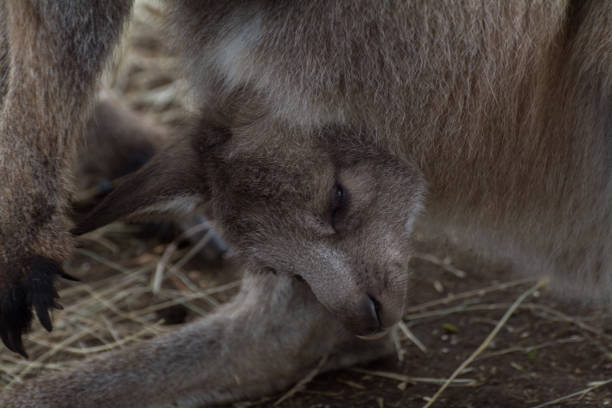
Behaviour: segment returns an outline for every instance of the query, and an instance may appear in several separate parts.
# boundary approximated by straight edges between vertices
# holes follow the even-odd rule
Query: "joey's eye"
[[[340,183],[336,183],[332,189],[332,192],[330,206],[331,211],[330,212],[330,223],[334,229],[338,230],[340,223],[345,215],[347,210],[348,202],[348,195],[346,190]]]
[[[344,191],[343,187],[339,184],[336,184],[334,187],[334,198],[337,200],[342,200],[342,199],[344,195]]]

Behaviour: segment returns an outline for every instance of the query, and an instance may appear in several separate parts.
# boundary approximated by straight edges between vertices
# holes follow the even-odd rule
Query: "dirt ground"
[[[176,328],[163,320],[189,322],[212,311],[215,303],[227,301],[237,290],[240,275],[235,269],[200,253],[178,271],[168,274],[159,293],[151,293],[151,282],[158,264],[173,246],[130,232],[137,228],[115,224],[99,234],[88,237],[68,266],[68,271],[83,280],[81,284],[63,283],[62,302],[66,308],[54,315],[55,329],[51,335],[37,328],[25,342],[32,359],[25,361],[2,348],[0,352],[0,386],[60,370],[89,355],[116,348]],[[422,407],[441,385],[486,338],[512,303],[536,282],[511,275],[504,266],[486,262],[468,251],[458,251],[444,239],[417,242],[418,255],[411,263],[413,277],[408,310],[403,320],[415,340],[410,340],[400,331],[398,353],[368,365],[340,371],[320,374],[280,404],[274,405],[286,392],[255,401],[245,401],[233,406],[284,407]],[[526,299],[484,351],[458,376],[460,383],[445,389],[433,407],[599,407],[612,406],[612,384],[603,384],[612,378],[612,314],[566,302],[542,289]],[[194,246],[185,246],[170,256],[169,269],[186,257]],[[545,404],[573,393],[577,394],[558,403]]]
[[[65,269],[82,280],[80,284],[62,283],[61,302],[66,308],[54,315],[54,332],[48,334],[36,324],[25,345],[31,357],[28,362],[2,348],[0,352],[0,388],[39,375],[61,370],[90,355],[114,349],[177,328],[166,323],[186,323],[209,313],[218,304],[231,298],[239,286],[239,275],[232,263],[215,260],[208,249],[194,251],[192,246],[178,246],[160,241],[158,232],[119,223],[87,236]],[[423,407],[455,370],[481,345],[513,303],[537,282],[510,273],[505,266],[487,261],[468,251],[459,251],[446,239],[421,239],[417,239],[417,256],[411,263],[413,276],[408,309],[399,330],[397,353],[367,366],[316,375],[300,389],[289,390],[258,401],[244,401],[234,406],[318,408],[330,407]],[[612,314],[568,302],[543,288],[524,300],[483,352],[458,375],[459,380],[440,395],[433,406],[454,408],[555,407],[612,407]],[[154,0],[138,1],[135,20],[112,73],[106,76],[105,83],[132,107],[150,119],[167,126],[179,125],[190,109],[184,83],[173,74],[174,56],[162,46],[155,23],[163,14]],[[158,289],[153,290],[155,278],[164,276]]]
[[[422,407],[441,385],[432,382],[446,379],[474,352],[492,330],[506,310],[533,282],[505,288],[503,283],[518,282],[504,267],[489,263],[468,252],[460,252],[439,241],[419,243],[420,254],[433,255],[434,259],[450,260],[452,266],[465,272],[465,277],[458,277],[443,266],[421,259],[413,260],[414,285],[410,293],[409,313],[403,318],[406,324],[427,350],[421,350],[408,339],[402,340],[403,362],[393,355],[358,370],[347,370],[318,376],[301,392],[281,406],[288,407]],[[469,381],[466,385],[447,388],[434,405],[438,407],[474,408],[495,407],[603,407],[612,405],[612,384],[581,393],[600,382],[609,381],[612,376],[610,314],[566,302],[542,290],[526,299],[486,349],[459,377]],[[553,401],[576,392],[576,396],[556,403]],[[491,292],[480,295],[477,291],[490,287]],[[447,303],[438,301],[454,296],[455,300]]]

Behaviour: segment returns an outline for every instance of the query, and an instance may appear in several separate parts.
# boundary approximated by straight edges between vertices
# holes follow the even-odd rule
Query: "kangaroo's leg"
[[[66,214],[72,183],[72,174],[77,139],[83,130],[93,102],[95,82],[111,49],[118,39],[121,27],[131,7],[131,0],[95,0],[85,1],[63,0],[46,1],[26,0],[8,0],[0,4],[4,47],[1,60],[8,60],[8,79],[0,90],[5,94],[0,115],[0,337],[10,349],[25,355],[20,336],[30,327],[33,308],[44,327],[51,330],[51,323],[48,310],[56,306],[56,294],[53,281],[57,275],[63,275],[61,264],[73,247]]]
[[[163,126],[152,123],[131,109],[109,91],[105,90],[98,93],[92,114],[87,123],[85,135],[85,142],[80,149],[76,172],[77,178],[76,183],[79,190],[95,190],[97,186],[101,193],[104,193],[104,185],[100,185],[104,180],[110,189],[110,181],[137,170],[153,156],[170,138],[168,129]]]
[[[364,342],[350,335],[316,300],[308,287],[303,283],[288,277],[269,275],[253,275],[245,277],[242,289],[233,301],[223,306],[215,313],[179,330],[113,353],[101,355],[71,370],[49,377],[34,380],[6,391],[0,395],[0,407],[52,407],[57,408],[96,407],[103,408],[167,406],[190,407],[256,397],[285,388],[300,380],[328,354],[331,369],[377,357],[389,350],[386,339],[366,343],[372,347],[359,356],[351,352],[356,346],[364,351]]]

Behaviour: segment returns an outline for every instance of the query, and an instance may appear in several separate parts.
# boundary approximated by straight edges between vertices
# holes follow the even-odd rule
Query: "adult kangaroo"
[[[611,293],[611,215],[612,5],[604,2],[563,1],[549,2],[359,1],[261,2],[176,1],[168,3],[176,48],[183,52],[200,114],[192,130],[123,181],[73,232],[84,233],[116,219],[202,206],[222,226],[226,237],[245,261],[247,273],[240,294],[217,312],[178,331],[85,362],[79,367],[13,388],[0,395],[0,406],[41,407],[193,406],[252,397],[288,386],[329,354],[327,369],[375,358],[388,350],[388,341],[379,338],[399,319],[410,296],[407,266],[413,224],[418,221],[453,230],[478,249],[509,257],[524,273],[553,275],[555,284],[577,298],[608,301]],[[0,305],[0,332],[7,346],[21,352],[21,333],[28,327],[32,304],[45,325],[51,326],[45,310],[54,305],[52,278],[71,243],[61,209],[67,197],[70,152],[65,151],[76,135],[85,114],[94,80],[130,6],[117,0],[85,5],[67,2],[64,8],[23,1],[6,2],[10,72],[2,119],[0,168],[15,181],[2,187],[8,199],[0,202],[1,285],[6,289]],[[46,52],[47,42],[59,49]]]

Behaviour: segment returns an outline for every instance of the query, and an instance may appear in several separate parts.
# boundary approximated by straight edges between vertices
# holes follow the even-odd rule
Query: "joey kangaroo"
[[[192,78],[200,112],[196,126],[119,185],[73,232],[84,233],[117,219],[203,206],[245,261],[247,272],[240,295],[213,314],[176,332],[90,360],[64,373],[35,380],[2,393],[0,406],[39,407],[195,406],[252,397],[288,386],[328,355],[327,369],[375,358],[388,350],[388,340],[363,341],[378,337],[399,320],[410,295],[406,262],[411,252],[409,238],[415,221],[458,232],[476,248],[508,257],[526,274],[552,274],[557,286],[582,299],[610,301],[612,232],[610,171],[612,92],[612,4],[586,1],[529,2],[369,1],[340,2],[317,0],[309,2],[179,1],[168,3],[175,44],[184,53],[186,73]],[[5,4],[11,66],[2,119],[2,171],[29,187],[22,193],[9,184],[0,208],[1,245],[20,232],[18,241],[2,252],[2,283],[12,295],[2,297],[0,328],[7,346],[22,352],[20,337],[31,317],[32,304],[44,326],[51,326],[45,310],[54,305],[51,272],[60,273],[59,262],[67,254],[70,241],[61,211],[68,189],[70,146],[79,129],[66,124],[86,117],[94,78],[130,7],[125,2],[107,1],[93,7],[67,3],[65,9],[10,1]],[[6,157],[9,148],[30,159],[16,166]],[[47,57],[37,67],[36,76],[25,67],[39,60],[38,52]],[[70,103],[48,110],[50,97]],[[48,42],[58,48],[52,56],[41,48]],[[72,87],[62,64],[79,80]],[[72,46],[59,41],[69,28]],[[36,119],[18,128],[28,113]],[[31,203],[54,202],[42,210]],[[249,358],[235,358],[247,349]],[[57,245],[51,236],[63,237]]]

